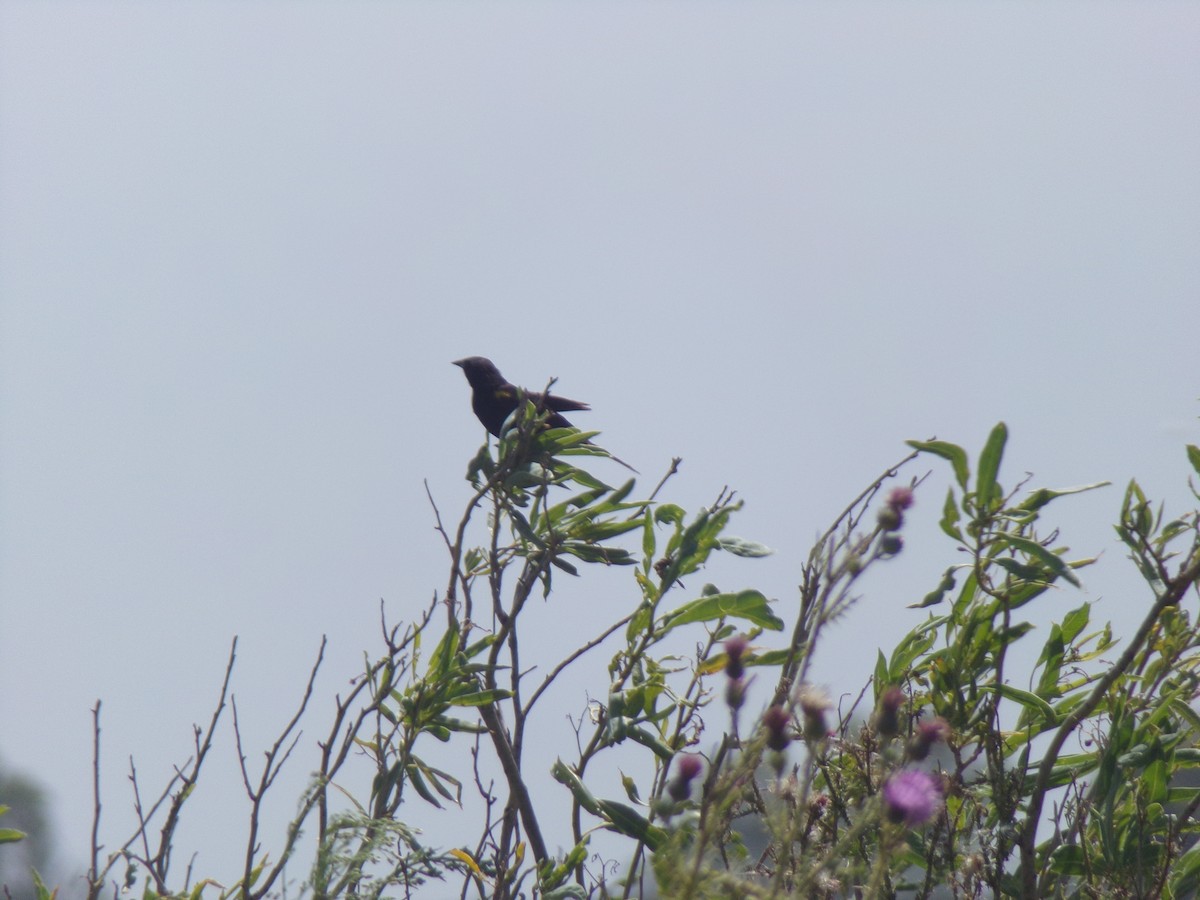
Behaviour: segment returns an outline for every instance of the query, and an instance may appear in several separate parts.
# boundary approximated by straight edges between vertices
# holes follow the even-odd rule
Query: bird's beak
[[[453,364],[460,367],[465,368],[466,359],[459,359],[461,360],[452,361],[452,365]]]

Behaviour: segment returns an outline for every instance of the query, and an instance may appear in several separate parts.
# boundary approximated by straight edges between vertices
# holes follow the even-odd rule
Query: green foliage
[[[26,836],[25,833],[15,829],[5,828],[0,829],[0,844],[7,843],[12,843],[23,840]],[[9,811],[9,807],[4,805],[0,805],[0,817]]]
[[[580,466],[607,455],[590,433],[543,427],[545,416],[528,404],[495,445],[483,447],[467,467],[471,496],[458,523],[448,527],[433,508],[450,562],[446,586],[414,623],[382,629],[385,647],[332,710],[331,726],[317,745],[317,773],[292,824],[268,854],[258,828],[259,805],[296,743],[296,724],[310,703],[312,680],[290,725],[268,751],[262,773],[250,773],[234,722],[252,814],[245,868],[230,880],[189,882],[169,869],[175,821],[197,779],[226,696],[228,675],[210,728],[197,734],[198,756],[162,794],[170,799],[159,845],[150,846],[152,809],[133,838],[103,860],[97,847],[90,878],[95,898],[121,862],[130,888],[141,879],[147,894],[260,898],[280,890],[283,868],[307,832],[315,862],[301,889],[318,897],[405,895],[420,887],[487,898],[641,896],[655,886],[665,897],[929,897],[939,890],[961,897],[1190,896],[1200,887],[1200,855],[1193,846],[1200,789],[1186,778],[1200,763],[1200,639],[1186,600],[1200,579],[1200,512],[1169,518],[1131,482],[1124,495],[1115,529],[1147,587],[1142,626],[1120,644],[1088,602],[1069,598],[1093,557],[1073,555],[1047,517],[1060,501],[1104,485],[1051,489],[1005,484],[1006,426],[995,426],[977,457],[947,441],[911,442],[912,454],[875,480],[835,519],[800,566],[799,604],[789,622],[767,596],[751,587],[688,587],[717,551],[751,560],[771,552],[764,545],[726,533],[741,504],[725,492],[695,514],[657,498],[679,462],[648,497],[630,480],[611,487]],[[898,482],[900,468],[923,456],[948,462],[952,484],[941,503],[940,532],[950,541],[923,597],[911,605],[925,617],[878,655],[857,703],[839,711],[807,678],[822,633],[860,600],[861,577],[904,551],[905,512],[925,478]],[[595,567],[626,567],[628,591],[605,628],[550,648],[530,644],[533,592],[551,602],[556,577],[584,577]],[[575,662],[592,651],[605,654],[609,684],[583,699],[565,741],[552,732],[558,716],[537,718],[539,703]],[[424,847],[416,823],[459,810],[471,791],[482,816],[454,849]],[[549,778],[525,762],[531,740],[559,749]],[[606,757],[622,768],[622,792],[606,797],[597,763]],[[601,831],[625,850],[618,869],[593,856]],[[455,771],[442,747],[469,747],[474,771]],[[572,807],[564,819],[547,812],[545,791],[559,789]],[[766,711],[746,708],[750,677],[770,692]],[[346,760],[366,761],[370,782],[355,787]],[[1188,461],[1200,474],[1200,449],[1188,447]]]

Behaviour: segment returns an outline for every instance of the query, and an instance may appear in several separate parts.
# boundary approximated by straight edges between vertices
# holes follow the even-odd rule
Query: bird
[[[472,390],[472,409],[489,433],[498,437],[505,422],[518,407],[523,398],[533,403],[538,410],[547,412],[546,425],[551,428],[574,427],[561,413],[567,411],[590,411],[590,404],[551,393],[524,390],[507,381],[491,360],[480,356],[472,356],[452,362],[462,368]],[[609,453],[612,459],[634,472],[638,470]]]

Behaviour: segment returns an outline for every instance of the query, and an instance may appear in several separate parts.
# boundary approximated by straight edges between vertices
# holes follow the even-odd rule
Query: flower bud
[[[675,777],[668,783],[667,790],[672,799],[679,803],[689,798],[691,791],[691,783],[701,772],[703,764],[700,756],[693,754],[685,754],[678,757]]]
[[[781,752],[786,748],[792,739],[789,731],[790,717],[785,708],[778,705],[769,707],[764,713],[762,719],[767,735],[767,747],[774,751]]]
[[[744,702],[746,690],[746,685],[744,679],[739,678],[731,679],[726,682],[725,699],[727,704],[732,710],[736,710],[740,709]]]
[[[899,530],[903,523],[903,515],[900,510],[890,506],[886,506],[878,510],[876,517],[880,528],[887,532],[893,532]]]
[[[939,716],[929,720],[918,723],[908,747],[908,754],[911,759],[918,761],[925,759],[929,754],[934,744],[943,743],[948,740],[953,731],[947,721]]]
[[[900,730],[899,712],[905,701],[904,691],[899,686],[891,685],[884,690],[879,700],[875,718],[875,729],[883,738],[891,738],[896,736]]]
[[[826,692],[811,685],[803,685],[797,697],[803,719],[805,740],[811,743],[816,743],[828,737],[829,729],[826,716],[828,712],[832,707],[832,702]]]
[[[727,640],[724,646],[727,659],[725,669],[727,676],[732,679],[740,679],[744,674],[745,669],[742,660],[749,646],[748,640],[743,635],[735,635]]]

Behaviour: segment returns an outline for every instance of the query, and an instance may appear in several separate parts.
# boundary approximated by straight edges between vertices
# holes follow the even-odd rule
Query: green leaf
[[[636,638],[649,630],[652,622],[653,608],[649,603],[642,603],[634,613],[626,630],[626,641],[632,643]]]
[[[930,622],[923,623],[904,637],[893,651],[887,666],[890,682],[900,682],[907,676],[914,661],[928,651],[936,639],[937,633],[937,619]]]
[[[764,667],[782,666],[794,654],[791,648],[782,648],[749,655],[743,657],[743,664],[747,667],[757,666]]]
[[[686,514],[682,508],[674,504],[662,504],[655,509],[654,514],[655,521],[665,524],[681,524],[684,520]]]
[[[955,572],[955,567],[951,566],[945,572],[936,589],[925,596],[920,603],[910,604],[907,608],[926,608],[941,603],[946,593],[953,589],[956,585]]]
[[[704,562],[723,523],[721,516],[715,519],[706,511],[701,511],[693,522],[671,538],[669,548],[672,558],[671,564],[663,574],[663,583],[670,583],[679,577],[697,570]]]
[[[712,621],[728,617],[745,619],[767,630],[782,631],[785,622],[771,611],[767,597],[755,590],[744,590],[736,593],[720,593],[702,597],[686,604],[664,617],[661,627],[666,631],[687,623]]]
[[[989,684],[987,685],[979,685],[979,690],[997,693],[1003,697],[1013,701],[1028,709],[1041,713],[1045,720],[1051,723],[1055,723],[1057,718],[1053,707],[1045,700],[1030,692],[1005,684],[998,685]]]
[[[1188,702],[1184,701],[1175,703],[1172,706],[1177,715],[1184,719],[1194,732],[1200,733],[1200,715]],[[1178,759],[1185,759],[1188,751],[1184,750],[1179,750],[1176,754]],[[1196,750],[1196,757],[1193,762],[1200,761],[1200,750]]]
[[[639,791],[636,782],[633,777],[625,774],[623,770],[620,772],[622,784],[628,798],[635,803],[642,804]]]
[[[455,697],[449,701],[451,706],[466,707],[476,707],[486,705],[512,697],[512,692],[505,689],[492,689],[474,692],[461,696]]]
[[[995,564],[1020,581],[1040,583],[1044,581],[1044,569],[1039,566],[1029,564],[1018,560],[1006,557],[994,559]]]
[[[622,548],[600,546],[595,544],[570,541],[561,546],[561,551],[572,555],[586,562],[610,565],[634,565],[636,560],[629,551]]]
[[[549,890],[545,890],[541,892],[541,897],[545,900],[586,900],[588,894],[581,886],[572,883]]]
[[[1064,618],[1061,627],[1064,641],[1070,643],[1080,634],[1090,621],[1090,603],[1085,602],[1078,608],[1069,612]]]
[[[1075,844],[1065,844],[1056,848],[1051,855],[1050,864],[1051,871],[1060,876],[1069,877],[1077,877],[1087,875],[1088,867],[1088,860],[1084,853],[1083,848]]]
[[[1043,670],[1038,682],[1037,691],[1042,696],[1049,696],[1057,694],[1057,687],[1061,672],[1065,650],[1064,637],[1060,626],[1054,624],[1051,628],[1050,634],[1043,648],[1037,664],[1043,666]]]
[[[1049,585],[1043,581],[1041,577],[1044,573],[1040,570],[1036,572],[1037,577],[1036,581],[1019,584],[1006,597],[1009,610],[1015,610],[1034,600],[1048,589]]]
[[[874,670],[874,692],[877,700],[884,689],[891,681],[888,665],[882,650],[878,650],[876,664]]]
[[[411,763],[404,768],[409,777],[409,781],[420,796],[438,809],[444,808],[425,782],[420,769],[416,764]]]
[[[464,656],[469,659],[481,653],[489,648],[496,642],[497,638],[495,634],[486,634],[474,643],[468,645],[463,651]]]
[[[551,769],[552,776],[558,782],[567,786],[581,807],[594,815],[602,816],[601,808],[597,800],[582,782],[578,775],[560,759],[556,759]]]
[[[1009,626],[996,631],[996,636],[1002,644],[1011,643],[1015,641],[1019,641],[1033,630],[1033,625],[1027,622],[1021,622]]]
[[[961,542],[965,542],[963,535],[957,524],[960,519],[960,515],[953,488],[949,488],[943,507],[943,514],[939,524],[942,531],[952,538]]]
[[[998,543],[1004,544],[1037,560],[1058,577],[1062,578],[1074,586],[1079,587],[1081,583],[1071,570],[1069,564],[1062,557],[1033,540],[1010,533],[1001,535]]]
[[[457,625],[451,625],[444,634],[430,658],[428,669],[428,674],[435,679],[443,677],[449,672],[451,664],[454,659],[459,637],[459,631]]]
[[[1200,475],[1200,448],[1195,445],[1187,444],[1186,450],[1189,461],[1195,471]]]
[[[1167,798],[1167,786],[1169,777],[1166,760],[1162,758],[1157,758],[1142,770],[1135,779],[1138,787],[1145,797],[1154,802],[1165,802]]]
[[[584,431],[572,426],[546,429],[539,434],[539,444],[555,452],[587,443],[590,439],[599,435],[600,431]],[[543,414],[548,418],[549,412]]]
[[[1180,857],[1172,868],[1170,885],[1171,891],[1167,896],[1180,897],[1193,896],[1200,887],[1200,846],[1193,846]]]
[[[738,556],[752,558],[764,557],[774,553],[772,549],[760,543],[731,536],[718,537],[717,547]]]
[[[656,537],[654,526],[653,514],[648,508],[642,520],[643,530],[642,550],[643,554],[643,572],[648,573],[653,565],[656,548]]]
[[[980,456],[976,487],[977,500],[981,508],[987,510],[999,504],[1001,488],[996,481],[1007,438],[1007,426],[1001,421],[993,429]]]
[[[661,759],[668,761],[674,756],[674,751],[660,740],[657,736],[640,726],[626,728],[624,735],[650,749]]]
[[[957,617],[965,616],[967,611],[975,599],[978,592],[978,583],[974,572],[968,569],[968,573],[959,592],[958,598],[954,601],[953,614]]]
[[[20,841],[27,837],[25,833],[18,830],[5,828],[0,830],[0,844]]]
[[[560,569],[574,576],[578,576],[578,569],[573,565],[557,557],[552,557],[550,560],[551,564]]]
[[[564,466],[559,468],[563,475],[581,486],[595,489],[608,488],[606,484],[593,476],[585,470],[580,468]]]
[[[411,777],[413,767],[419,770],[420,776],[438,792],[444,799],[461,806],[461,782],[448,773],[430,766],[417,757],[411,757],[409,768]],[[448,787],[446,783],[453,785],[453,791]]]
[[[634,520],[593,522],[570,528],[568,532],[572,538],[585,541],[598,542],[612,538],[642,527],[643,523],[639,518]]]
[[[917,450],[935,455],[948,460],[951,464],[955,473],[956,481],[963,490],[967,489],[970,473],[967,453],[959,446],[945,441],[915,441],[909,440],[907,444]]]
[[[510,512],[510,517],[518,533],[527,541],[539,548],[545,548],[545,542],[541,535],[536,533],[530,522],[520,513],[514,509]]]
[[[1042,488],[1031,492],[1027,498],[1018,505],[1018,509],[1031,512],[1037,511],[1059,497],[1071,495],[1109,486],[1112,482],[1106,481],[1061,489],[1052,489]]]
[[[666,841],[667,834],[661,828],[651,825],[646,817],[626,804],[605,800],[598,801],[601,812],[601,817],[607,820],[615,831],[635,838],[643,842],[654,852]]]
[[[57,887],[53,891],[46,886],[42,878],[36,869],[30,869],[34,887],[34,896],[35,900],[55,900],[58,893]],[[206,879],[198,883],[193,892],[193,897],[199,898],[199,891],[204,886],[215,885],[216,883]]]
[[[575,868],[587,859],[589,838],[586,834],[557,865],[551,860],[547,860],[538,868],[542,900],[586,900],[587,894],[580,886],[572,883],[563,885]]]
[[[474,734],[478,734],[487,733],[487,727],[478,722],[470,721],[453,717],[442,716],[438,716],[436,720],[437,727],[445,729],[448,732],[456,732]],[[452,705],[465,705],[456,703]],[[469,706],[474,704],[464,704]]]
[[[1077,754],[1062,758],[1052,767],[1049,786],[1055,788],[1078,782],[1097,768],[1098,760],[1094,754]]]
[[[627,496],[631,493],[636,483],[636,479],[630,478],[622,485],[615,490],[605,501],[603,505],[608,508],[604,511],[609,511],[622,503]]]
[[[572,508],[583,509],[591,504],[608,492],[608,488],[601,487],[591,489],[580,493],[549,508],[546,512],[546,516],[552,524],[558,523]]]

